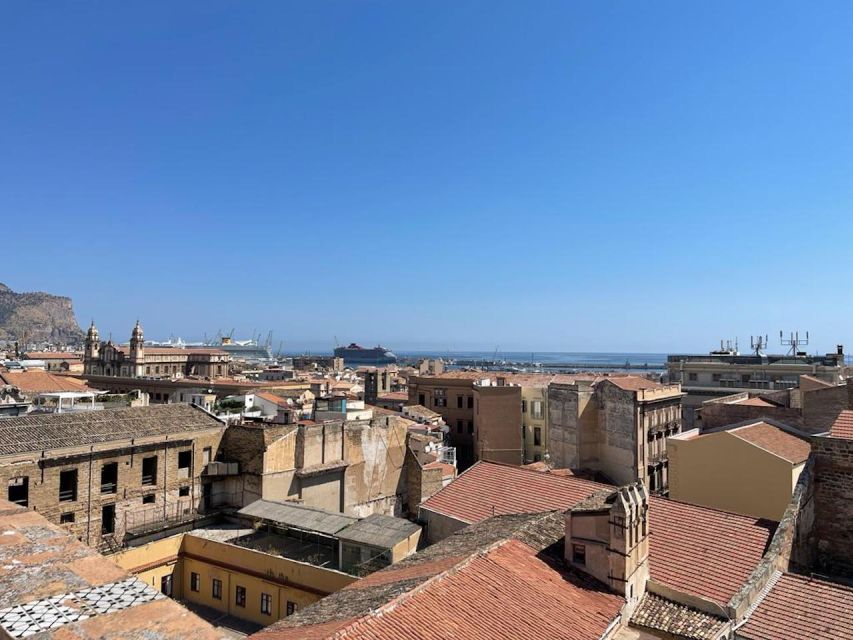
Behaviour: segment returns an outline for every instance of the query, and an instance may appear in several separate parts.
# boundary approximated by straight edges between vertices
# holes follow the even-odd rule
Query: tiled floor
[[[123,580],[31,602],[0,610],[0,625],[12,638],[23,638],[96,616],[115,612],[166,597],[135,577]]]

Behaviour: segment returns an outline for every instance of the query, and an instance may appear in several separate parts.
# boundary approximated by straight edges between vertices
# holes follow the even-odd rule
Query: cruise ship
[[[395,354],[389,350],[381,346],[377,346],[373,348],[365,348],[355,343],[352,343],[345,347],[336,347],[334,351],[335,357],[340,357],[344,359],[344,364],[348,366],[352,365],[357,366],[369,365],[374,366],[393,364],[397,363],[397,358]]]

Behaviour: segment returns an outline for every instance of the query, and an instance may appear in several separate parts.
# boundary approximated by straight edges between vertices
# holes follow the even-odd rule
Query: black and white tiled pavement
[[[109,614],[166,597],[136,577],[34,601],[0,610],[0,625],[12,638],[24,638],[99,615]]]

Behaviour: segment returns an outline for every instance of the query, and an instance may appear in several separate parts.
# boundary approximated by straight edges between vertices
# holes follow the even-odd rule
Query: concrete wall
[[[420,508],[418,516],[418,521],[423,525],[426,538],[428,544],[433,544],[446,538],[470,524],[448,516],[422,508]]]
[[[406,489],[406,476],[404,472],[407,448],[406,442],[407,432],[406,422],[395,417],[377,418],[369,423],[348,423],[345,434],[345,459],[348,464],[344,476],[344,512],[361,518],[374,513],[390,515],[401,515]]]
[[[521,401],[521,388],[517,386],[475,386],[475,414],[474,418],[475,440],[475,459],[518,465],[522,464],[523,457]]]
[[[474,395],[473,383],[475,378],[466,379],[425,376],[411,376],[409,380],[409,404],[420,404],[440,414],[450,429],[448,434],[449,444],[457,448],[457,460],[461,471],[465,469],[475,462],[475,457],[473,427],[474,419],[473,399]],[[446,399],[446,407],[441,404],[441,399]],[[436,394],[437,390],[443,391],[443,396]],[[467,398],[472,398],[471,407]],[[461,397],[462,407],[459,407]]]
[[[222,542],[214,541],[188,534],[182,534],[160,540],[116,554],[111,558],[120,566],[159,590],[162,576],[171,575],[173,580],[173,597],[209,607],[230,615],[262,625],[268,625],[286,616],[288,601],[294,603],[299,610],[353,582],[355,578],[338,571],[319,567]],[[269,615],[262,613],[260,604],[262,592],[271,595],[271,611]],[[238,585],[246,588],[246,606],[242,607],[236,604],[236,589]],[[222,582],[222,599],[213,598],[212,585],[214,577]],[[191,587],[191,573],[199,574],[199,591],[193,591]]]
[[[644,438],[639,438],[639,413],[633,392],[621,390],[613,384],[606,381],[598,385],[599,406],[598,447],[599,455],[598,470],[604,473],[616,484],[628,484],[640,478],[646,479],[646,467],[641,464],[642,456],[638,448],[645,445]]]
[[[667,442],[670,466],[669,489],[671,499],[692,503],[751,516],[779,521],[788,506],[794,487],[804,464],[796,465],[724,431],[685,440],[671,437]]]

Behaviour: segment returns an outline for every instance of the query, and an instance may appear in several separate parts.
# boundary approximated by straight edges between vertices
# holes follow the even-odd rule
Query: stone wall
[[[773,419],[792,426],[801,427],[803,422],[800,410],[784,407],[766,407],[738,404],[730,404],[713,402],[703,403],[701,410],[701,429],[707,429],[734,424],[748,420],[765,419]]]
[[[171,437],[161,443],[100,445],[56,452],[45,452],[44,458],[37,454],[23,454],[16,460],[7,459],[0,464],[0,483],[7,488],[13,478],[27,477],[28,508],[38,511],[51,522],[58,524],[88,544],[96,546],[101,542],[102,512],[103,506],[114,505],[115,514],[113,539],[120,542],[124,538],[127,527],[175,516],[186,509],[195,510],[203,508],[203,450],[210,447],[210,460],[216,459],[224,428]],[[62,471],[77,470],[76,500],[60,501],[60,479]],[[117,463],[117,479],[115,491],[102,492],[101,479],[102,466]],[[142,485],[142,459],[157,457],[156,480],[154,485]],[[180,471],[178,465],[179,452],[191,451],[191,464],[187,473]]]
[[[579,396],[577,388],[573,385],[553,384],[548,386],[547,411],[549,419],[548,433],[549,449],[552,464],[556,468],[580,468],[580,460]]]
[[[809,433],[820,433],[828,431],[840,412],[850,408],[853,397],[853,380],[849,380],[847,384],[829,388],[812,390],[801,394],[803,426]]]
[[[813,533],[815,548],[815,566],[819,573],[846,578],[853,578],[853,440],[824,437],[819,437],[812,440],[812,455],[814,463],[814,473],[815,519]]]

